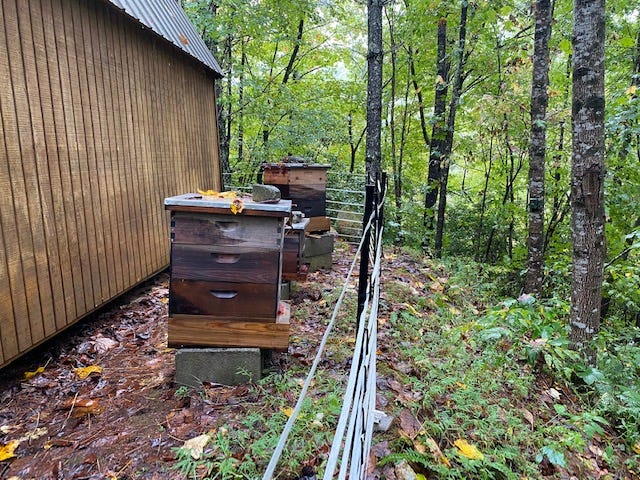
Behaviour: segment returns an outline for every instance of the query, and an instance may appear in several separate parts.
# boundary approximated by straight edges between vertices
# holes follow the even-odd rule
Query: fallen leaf
[[[411,305],[407,303],[404,303],[405,307],[409,310],[411,314],[417,317],[419,317],[421,316],[419,312]]]
[[[24,380],[28,380],[39,375],[44,372],[45,368],[44,366],[40,366],[42,367],[38,367],[35,371],[31,372],[28,371],[24,373]]]
[[[423,432],[423,427],[421,423],[408,409],[403,409],[398,416],[399,421],[401,430],[412,440],[415,439],[418,434]]]
[[[630,96],[634,95],[637,91],[638,87],[636,85],[632,85],[626,90],[626,94]]]
[[[186,441],[182,447],[184,449],[189,451],[192,458],[196,460],[200,459],[204,451],[204,448],[207,444],[211,438],[209,434],[203,434]]]
[[[212,190],[203,190],[197,189],[197,191],[200,195],[207,196],[218,196],[219,194],[219,192]]]
[[[532,413],[528,410],[527,409],[523,409],[522,411],[524,418],[528,421],[532,428],[534,427],[534,417]]]
[[[0,446],[0,461],[3,461],[12,458],[16,456],[14,452],[21,442],[18,440],[13,440],[4,445]]]
[[[102,412],[102,408],[97,399],[89,399],[76,398],[65,401],[64,408],[70,408],[74,417],[81,417],[85,415],[92,414],[96,415]]]
[[[5,434],[5,435],[13,432],[19,429],[20,428],[19,426],[11,425],[2,425],[4,426],[0,426],[0,433]]]
[[[427,437],[426,444],[430,451],[433,457],[440,463],[447,466],[449,468],[452,466],[448,458],[444,454],[441,450],[437,443],[431,437]]]
[[[550,388],[550,389],[544,391],[543,393],[545,393],[550,397],[556,400],[559,400],[561,396],[561,394],[558,390],[554,388]]]
[[[636,442],[632,448],[635,453],[639,455],[640,455],[640,442]]]
[[[90,365],[90,366],[79,368],[74,368],[74,371],[76,374],[80,379],[86,379],[90,374],[94,373],[101,374],[102,372],[102,367],[101,367],[97,365]]]
[[[118,345],[118,342],[110,338],[106,337],[100,337],[95,340],[94,345],[94,351],[99,354],[103,354],[110,350],[114,348]]]
[[[239,196],[238,192],[234,191],[226,191],[228,192],[223,192],[219,194],[218,195],[219,198],[232,199],[234,199],[238,197]]]
[[[244,204],[242,200],[237,198],[236,198],[231,204],[230,208],[231,212],[235,215],[242,212],[244,209]]]
[[[290,407],[284,407],[280,409],[283,414],[288,417],[290,417],[293,413],[294,409]]]
[[[470,444],[464,439],[459,439],[454,442],[454,445],[458,448],[458,453],[463,456],[472,460],[481,460],[485,457],[474,445]]]
[[[43,436],[48,434],[48,431],[46,427],[40,427],[28,433],[24,436],[22,437],[17,441],[20,441],[18,442],[35,440]]]

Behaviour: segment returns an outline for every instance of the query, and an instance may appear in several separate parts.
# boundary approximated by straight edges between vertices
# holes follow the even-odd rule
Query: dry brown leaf
[[[427,437],[426,441],[426,445],[429,449],[433,457],[440,463],[450,468],[451,464],[448,458],[444,454],[441,450],[437,443],[431,437]]]
[[[24,436],[22,437],[18,440],[19,442],[26,441],[30,441],[35,440],[39,438],[48,434],[48,431],[46,427],[40,427],[28,433]]]
[[[528,410],[526,409],[522,409],[522,411],[524,418],[528,421],[532,428],[534,427],[534,417],[532,413]]]
[[[19,429],[21,427],[14,425],[2,425],[4,426],[0,426],[0,433],[4,434],[5,435],[9,434]]]
[[[418,434],[423,432],[423,428],[421,422],[407,409],[403,409],[398,416],[401,430],[412,440],[414,440]]]
[[[110,338],[106,337],[100,337],[95,340],[94,345],[94,351],[99,354],[103,354],[110,350],[114,348],[118,345],[118,342]]]

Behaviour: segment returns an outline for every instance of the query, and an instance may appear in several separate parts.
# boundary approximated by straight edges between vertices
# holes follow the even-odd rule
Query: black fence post
[[[372,222],[371,228],[367,228],[370,217],[375,207],[373,204],[375,200],[374,194],[375,190],[375,185],[366,185],[365,208],[363,222],[363,231],[362,248],[360,258],[359,278],[358,289],[358,299],[357,322],[359,323],[361,314],[363,312],[367,294],[368,278],[368,272],[371,234],[371,230],[374,226],[374,222]]]

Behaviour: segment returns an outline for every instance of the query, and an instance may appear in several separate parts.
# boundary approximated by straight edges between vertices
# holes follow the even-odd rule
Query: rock
[[[281,194],[280,190],[276,187],[272,185],[267,185],[255,184],[252,191],[253,197],[253,201],[258,202],[270,202],[277,203],[281,198]]]
[[[411,467],[406,460],[403,460],[395,466],[395,475],[398,480],[417,480],[417,476],[415,472]]]
[[[386,414],[383,412],[378,410],[374,410],[374,431],[380,432],[384,432],[388,431],[392,424],[395,417]]]

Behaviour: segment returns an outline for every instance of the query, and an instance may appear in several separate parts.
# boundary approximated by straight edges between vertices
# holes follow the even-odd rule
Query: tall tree
[[[433,229],[433,209],[438,198],[438,189],[440,181],[441,164],[446,134],[445,121],[446,101],[449,83],[449,64],[446,53],[447,41],[447,23],[446,18],[441,18],[438,23],[437,38],[436,79],[434,106],[434,111],[427,179],[427,190],[425,194],[424,215],[424,224],[428,229]]]
[[[381,170],[381,121],[382,99],[382,66],[383,56],[382,33],[382,0],[368,0],[368,52],[367,56],[368,64],[367,99],[367,125],[365,158],[368,183],[372,184]]]
[[[531,93],[531,126],[529,152],[529,224],[528,247],[528,268],[525,283],[525,292],[539,295],[542,289],[544,270],[544,213],[545,193],[544,188],[546,141],[546,112],[548,104],[549,66],[549,40],[551,32],[552,10],[550,0],[536,0],[533,5],[535,17],[535,24],[532,84]]]
[[[593,336],[599,331],[605,245],[604,228],[604,114],[605,110],[604,87],[605,31],[605,0],[574,0],[572,130],[573,135],[571,184],[572,210],[573,270],[570,323],[570,338],[573,346],[584,353],[592,363],[596,358],[591,343]]]
[[[442,145],[442,159],[440,175],[440,189],[439,193],[435,245],[435,256],[440,259],[442,252],[444,225],[444,217],[446,208],[448,176],[453,143],[456,115],[459,102],[461,96],[464,79],[464,70],[467,57],[465,52],[467,28],[468,2],[463,0],[461,7],[458,44],[456,50],[456,68],[453,81],[451,98],[449,108],[446,127],[446,136]]]

